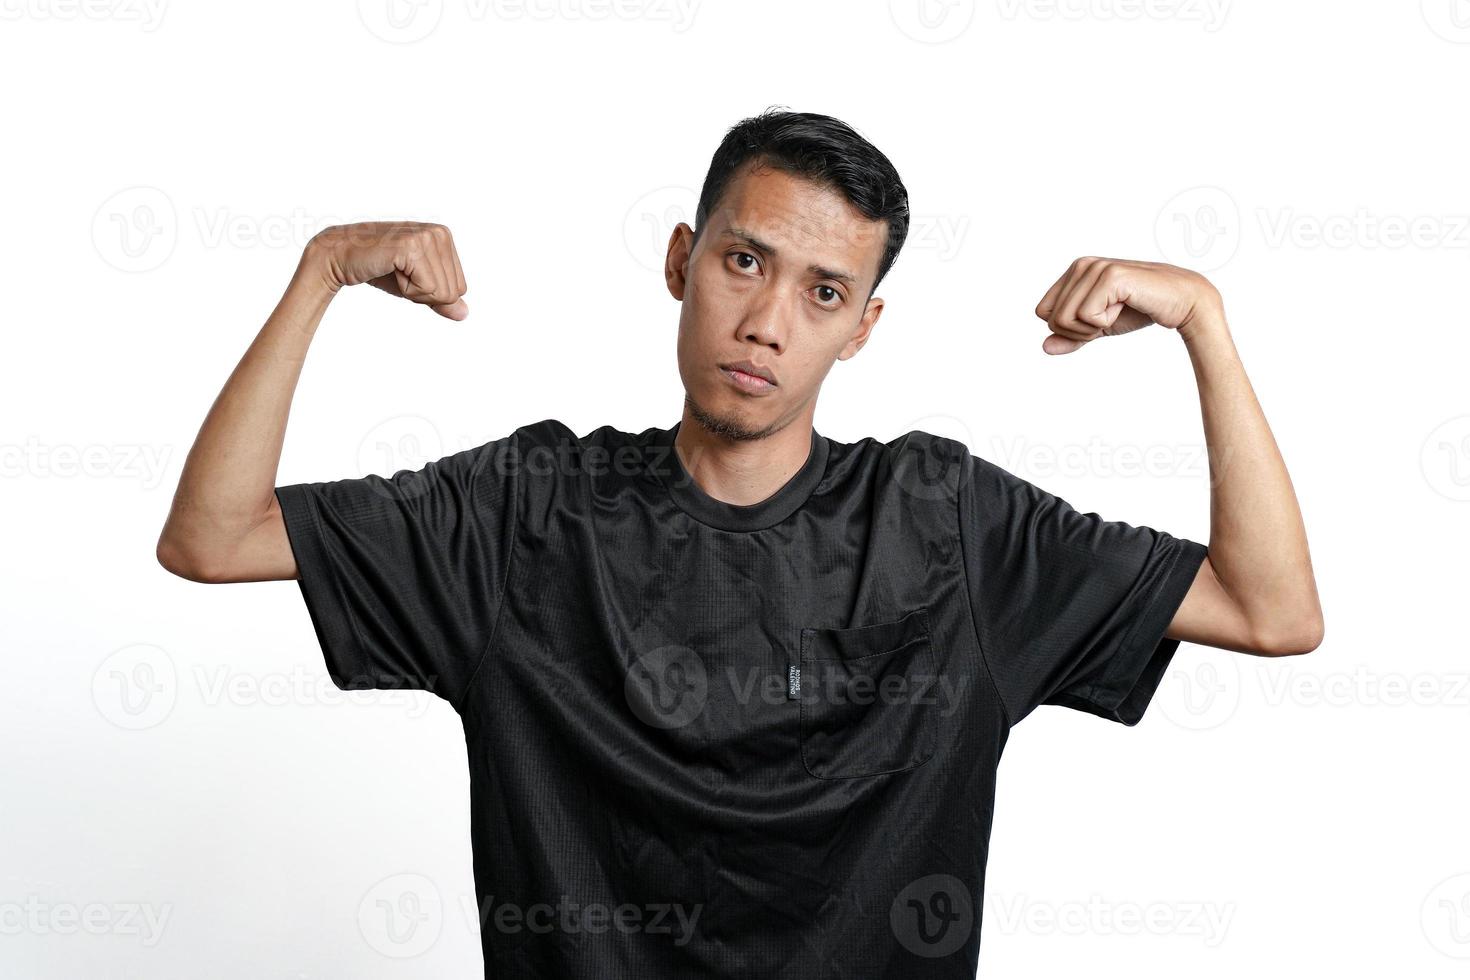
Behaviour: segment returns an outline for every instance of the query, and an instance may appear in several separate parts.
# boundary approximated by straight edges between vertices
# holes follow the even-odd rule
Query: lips
[[[720,367],[728,371],[736,371],[763,380],[773,386],[778,384],[773,374],[769,369],[746,360],[731,362],[720,365]]]

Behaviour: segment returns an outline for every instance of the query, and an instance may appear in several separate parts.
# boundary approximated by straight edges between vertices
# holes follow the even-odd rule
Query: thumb
[[[448,304],[437,304],[430,307],[435,312],[447,318],[458,321],[466,319],[468,315],[468,306],[462,298]]]
[[[1087,342],[1075,340],[1054,333],[1048,335],[1043,342],[1043,351],[1050,355],[1057,355],[1070,353],[1082,347]]]

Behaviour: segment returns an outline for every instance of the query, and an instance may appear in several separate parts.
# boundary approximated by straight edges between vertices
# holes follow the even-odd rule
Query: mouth
[[[761,393],[773,390],[778,386],[773,374],[768,369],[744,360],[719,365],[721,372],[734,384],[742,390],[749,393]]]

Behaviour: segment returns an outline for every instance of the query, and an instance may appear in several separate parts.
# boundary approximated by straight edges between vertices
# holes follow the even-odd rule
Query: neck
[[[693,480],[706,495],[725,503],[740,506],[755,504],[773,495],[803,467],[810,454],[813,422],[810,408],[780,429],[760,439],[737,440],[711,433],[696,421],[686,403],[674,442],[681,461]]]

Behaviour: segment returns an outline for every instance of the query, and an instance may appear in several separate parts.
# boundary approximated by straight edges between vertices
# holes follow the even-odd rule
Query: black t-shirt
[[[1010,728],[1041,704],[1064,705],[1131,726],[1139,721],[1179,643],[1163,635],[1206,553],[1205,545],[1144,526],[1102,520],[972,454],[964,444],[916,430],[889,442],[838,443],[814,432],[806,464],[773,495],[753,506],[726,505],[701,491],[672,449],[676,426],[627,433],[606,425],[580,437],[558,420],[545,420],[410,472],[277,488],[305,599],[332,679],[340,688],[423,688],[444,697],[463,718],[470,776],[472,843],[487,978],[974,978],[997,765]]]

